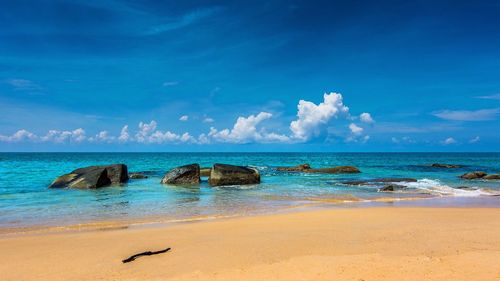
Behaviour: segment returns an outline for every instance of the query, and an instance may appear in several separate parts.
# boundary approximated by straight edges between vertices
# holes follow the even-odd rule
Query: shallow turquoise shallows
[[[227,216],[270,211],[317,202],[361,202],[377,201],[383,198],[448,197],[462,201],[466,198],[483,197],[496,198],[500,206],[500,181],[472,180],[462,180],[458,177],[465,172],[479,170],[489,173],[500,173],[500,153],[0,153],[0,227],[5,228],[44,225],[61,225],[110,220],[132,220],[148,217],[160,218],[165,221],[198,217]],[[204,168],[216,163],[254,166],[260,170],[263,183],[256,185],[215,188],[209,187],[204,177],[200,187],[174,187],[160,184],[161,176],[172,167],[198,162]],[[130,180],[128,184],[92,190],[48,189],[48,185],[58,176],[84,166],[113,163],[127,164],[130,172],[146,172],[150,178],[141,180]],[[308,162],[314,168],[350,165],[358,167],[363,173],[357,174],[307,174],[275,171],[277,166],[292,166]],[[397,192],[379,192],[380,185],[352,186],[341,183],[349,180],[381,178],[408,177],[418,179],[413,183],[404,183],[407,189]],[[429,167],[433,163],[460,164],[463,168],[449,169]]]

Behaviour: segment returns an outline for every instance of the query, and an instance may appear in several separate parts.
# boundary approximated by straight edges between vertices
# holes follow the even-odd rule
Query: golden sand
[[[356,208],[325,210],[236,218],[153,227],[130,228],[126,229],[114,228],[104,231],[63,232],[0,236],[0,280],[274,280],[496,280],[500,280],[500,208],[394,208]],[[159,250],[171,246],[172,251],[159,255],[142,257],[131,263],[123,264],[121,260],[136,253],[149,250]]]

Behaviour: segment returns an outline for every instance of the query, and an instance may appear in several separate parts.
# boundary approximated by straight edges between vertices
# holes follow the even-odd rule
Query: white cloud
[[[485,99],[500,100],[500,93],[498,93],[496,94],[489,95],[483,96],[479,96],[475,98],[478,98]]]
[[[447,145],[458,143],[457,142],[454,138],[450,137],[448,138],[443,141],[442,140],[442,144]]]
[[[130,140],[130,136],[128,130],[128,125],[125,125],[121,130],[120,134],[118,138],[119,141],[122,142],[128,142]]]
[[[93,139],[94,141],[101,142],[111,142],[115,140],[115,138],[114,136],[110,136],[108,131],[100,131]]]
[[[323,102],[317,105],[309,101],[300,100],[298,105],[297,120],[291,122],[290,129],[292,132],[292,138],[302,141],[307,141],[313,136],[319,134],[321,126],[327,124],[332,118],[336,117],[340,114],[347,114],[349,110],[348,107],[344,106],[342,99],[342,95],[337,93],[331,93],[329,94],[325,93]]]
[[[261,122],[272,117],[272,114],[267,112],[260,112],[259,114],[246,117],[239,117],[231,130],[229,129],[218,130],[212,127],[210,129],[209,136],[216,140],[224,142],[238,143],[261,142],[289,141],[287,136],[274,133],[267,133],[263,130],[258,130],[257,127]]]
[[[209,117],[207,117],[203,119],[203,122],[206,123],[213,123],[214,121],[214,119]]]
[[[139,131],[136,133],[135,138],[137,142],[144,143],[149,142],[150,138],[150,136],[156,129],[157,125],[156,121],[152,120],[149,124],[141,122],[139,124]]]
[[[350,131],[355,135],[359,135],[362,134],[363,130],[364,129],[360,127],[353,123],[352,122],[349,126]]]
[[[476,143],[480,141],[480,137],[478,136],[475,137],[469,140],[469,143]]]
[[[9,136],[1,135],[0,136],[0,141],[5,142],[13,142],[30,141],[34,141],[38,139],[38,137],[34,134],[24,129],[22,129]]]
[[[50,142],[61,143],[69,141],[71,142],[75,142],[79,143],[84,141],[87,139],[85,133],[85,131],[81,128],[79,128],[72,131],[64,130],[65,131],[53,130],[49,130],[47,134],[46,135],[41,137],[40,140],[46,142]]]
[[[369,114],[371,113],[363,113],[361,114],[360,115],[360,120],[365,123],[373,123],[375,122],[371,115]]]
[[[433,113],[433,115],[442,119],[458,121],[481,121],[492,120],[496,119],[496,117],[500,112],[500,108],[496,108],[492,109],[484,109],[473,111],[461,110],[457,111],[445,110]]]
[[[179,120],[184,122],[187,121],[188,121],[189,117],[188,115],[184,115],[180,117]]]
[[[41,90],[42,88],[41,86],[37,84],[30,80],[22,79],[12,78],[10,79],[6,79],[5,82],[11,86],[16,90],[23,91],[30,91]]]
[[[162,86],[165,87],[169,87],[178,85],[180,83],[177,81],[167,81],[163,83]]]

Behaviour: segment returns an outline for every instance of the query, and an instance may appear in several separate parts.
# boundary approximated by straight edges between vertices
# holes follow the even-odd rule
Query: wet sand
[[[5,234],[0,236],[0,280],[500,280],[500,208],[364,207],[354,208],[316,210],[283,214],[263,215],[149,227],[115,228],[77,232],[69,231],[23,234]],[[170,246],[172,251],[159,255],[142,257],[131,263],[123,264],[121,260],[136,253],[149,250],[159,250]]]

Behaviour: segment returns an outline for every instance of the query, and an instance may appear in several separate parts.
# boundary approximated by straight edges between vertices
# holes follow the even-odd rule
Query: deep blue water
[[[83,223],[99,220],[131,220],[143,217],[154,217],[167,220],[204,216],[222,216],[267,211],[314,202],[345,200],[373,200],[379,198],[437,197],[470,198],[500,194],[500,181],[462,180],[457,177],[468,171],[480,170],[490,173],[500,173],[500,153],[0,153],[0,227],[5,228],[40,225],[55,225]],[[199,188],[176,187],[159,184],[163,174],[173,167],[197,162],[203,167],[217,163],[256,166],[262,174],[262,183],[258,185],[212,188],[204,181]],[[147,171],[150,178],[142,180],[131,180],[128,184],[92,190],[48,189],[48,185],[58,176],[84,166],[113,163],[127,163],[130,172]],[[361,186],[350,186],[341,183],[346,180],[379,178],[382,177],[409,177],[418,179],[418,183],[405,183],[409,188],[403,192],[387,193],[378,191],[381,185]],[[353,165],[358,167],[363,173],[347,175],[308,174],[279,172],[275,170],[275,166],[292,166],[306,162],[315,168],[343,165]],[[464,168],[452,169],[443,169],[428,167],[432,163],[462,164]],[[469,186],[471,190],[456,189],[460,186]]]

